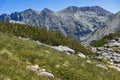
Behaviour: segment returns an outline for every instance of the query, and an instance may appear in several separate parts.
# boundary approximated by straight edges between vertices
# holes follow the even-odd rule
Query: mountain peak
[[[98,16],[107,16],[112,14],[112,13],[106,10],[99,6],[90,6],[92,7],[87,6],[85,7],[80,7],[80,10],[84,12],[87,11],[95,12]]]
[[[70,6],[68,7],[63,10],[62,11],[62,12],[66,12],[70,13],[70,12],[74,13],[78,11],[79,11],[79,7],[75,6]]]
[[[34,11],[34,10],[30,8],[26,10],[24,11]]]
[[[73,9],[80,8],[76,6],[70,6],[66,8],[70,9],[73,8]]]
[[[47,8],[44,8],[41,12],[49,13],[53,13],[53,11]]]
[[[97,6],[92,6],[92,8],[101,8],[103,7]]]
[[[30,13],[33,13],[40,14],[40,11],[35,10],[30,8],[31,9],[28,9],[22,12]]]
[[[90,11],[94,9],[104,9],[102,7],[98,6],[87,6],[83,7],[80,7],[80,11],[81,10],[87,11],[85,10]]]

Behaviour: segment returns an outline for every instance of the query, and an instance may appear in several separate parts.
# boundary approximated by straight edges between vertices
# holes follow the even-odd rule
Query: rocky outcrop
[[[112,47],[120,47],[120,42],[118,37],[118,41],[114,40],[113,40],[109,43],[105,46]]]
[[[99,56],[95,56],[95,60],[96,59],[100,61],[107,60],[108,61],[109,59],[109,62],[107,62],[111,65],[108,67],[111,67],[117,69],[117,71],[120,71],[120,51],[116,51],[113,49],[115,48],[119,50],[120,48],[119,43],[120,45],[120,38],[116,38],[112,39],[111,41],[108,41],[110,42],[106,44],[102,47],[98,47],[97,50],[97,55]]]
[[[118,44],[120,44],[119,39],[120,39],[119,37],[116,41],[116,39],[112,39],[109,43],[105,44],[105,47],[98,47],[98,52],[97,53],[102,56],[106,58],[114,60],[112,61],[114,62],[118,62],[116,63],[120,62],[120,53],[119,52],[115,52],[112,48],[114,47],[119,49],[120,45]]]
[[[61,51],[67,53],[68,55],[73,54],[75,54],[75,51],[72,49],[66,46],[59,45],[61,46],[53,46],[52,48],[58,51]]]
[[[26,41],[30,40],[35,43],[39,45],[41,45],[49,47],[55,50],[63,52],[69,55],[71,55],[75,54],[75,50],[72,49],[66,46],[61,46],[63,45],[57,46],[53,46],[42,43],[38,41],[31,40],[30,38],[26,38],[20,37],[18,38],[24,40],[22,41]]]

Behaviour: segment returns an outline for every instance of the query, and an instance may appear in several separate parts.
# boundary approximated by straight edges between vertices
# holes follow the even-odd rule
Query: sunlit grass
[[[111,69],[107,70],[102,69],[95,66],[98,62],[94,60],[92,60],[92,64],[90,64],[86,63],[86,59],[82,59],[76,56],[69,56],[66,54],[65,53],[56,51],[48,47],[38,45],[31,41],[24,41],[10,34],[4,34],[0,33],[0,79],[16,80],[49,80],[49,78],[43,76],[39,76],[35,73],[27,69],[26,68],[27,65],[32,65],[37,64],[39,65],[41,69],[46,69],[46,71],[53,73],[55,77],[55,80],[120,80],[119,73],[120,75],[120,73],[116,71]]]

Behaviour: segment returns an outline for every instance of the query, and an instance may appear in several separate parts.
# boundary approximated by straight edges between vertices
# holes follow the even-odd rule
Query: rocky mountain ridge
[[[113,15],[111,12],[107,11],[102,8],[98,6],[86,7],[82,7],[70,6],[62,10],[55,12],[46,8],[41,11],[37,11],[32,9],[30,9],[20,12],[16,12],[9,15],[8,14],[4,14],[0,15],[0,20],[4,21],[8,21],[12,20],[17,21],[34,26],[39,26],[45,28],[49,29],[47,30],[52,30],[60,32],[66,36],[71,36],[75,38],[79,41],[83,40],[84,38],[85,37],[92,32],[102,25],[107,19]]]
[[[107,35],[111,33],[115,33],[120,31],[120,12],[117,13],[111,18],[105,22],[103,26],[100,27],[89,35],[88,38],[84,41],[82,42],[85,43],[83,42],[87,43],[87,44],[91,42],[99,39],[105,36],[106,35]]]

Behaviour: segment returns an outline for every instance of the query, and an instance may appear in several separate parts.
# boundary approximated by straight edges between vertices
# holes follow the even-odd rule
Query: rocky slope
[[[65,52],[55,50],[49,47],[48,47],[37,41],[34,41],[27,38],[18,37],[13,35],[14,34],[0,33],[0,74],[0,79],[3,80],[44,80],[97,80],[101,79],[106,80],[118,80],[120,79],[119,74],[120,72],[119,72],[114,69],[108,68],[107,64],[103,63],[103,62],[92,59],[89,55],[89,57],[83,57],[86,55],[78,53],[80,54],[78,56],[74,55],[66,55]]]
[[[0,16],[0,20],[5,21],[11,21],[9,20],[20,22],[31,25],[36,26],[40,26],[41,28],[41,26],[48,29],[49,30],[54,30],[60,32],[65,35],[68,36],[66,35],[72,36],[78,40],[80,41],[80,40],[84,39],[85,35],[86,36],[93,31],[103,24],[107,19],[113,15],[113,14],[109,12],[98,6],[86,7],[81,7],[72,6],[68,7],[60,11],[56,12],[53,11],[46,8],[40,12],[35,10],[29,9],[22,12],[16,12],[9,15],[7,14],[3,14]]]
[[[96,59],[101,61],[106,60],[109,64],[108,65],[109,67],[117,69],[117,71],[120,71],[120,38],[118,37],[117,37],[113,39],[108,42],[109,43],[103,44],[105,45],[100,47],[94,48],[92,48],[95,53],[97,53],[97,56],[95,57]]]
[[[83,41],[86,43],[90,43],[92,41],[97,40],[105,36],[106,35],[110,34],[111,33],[119,32],[120,30],[120,12],[119,12],[115,14],[112,18],[107,21],[106,22],[105,24],[90,34],[86,40],[87,41]]]

